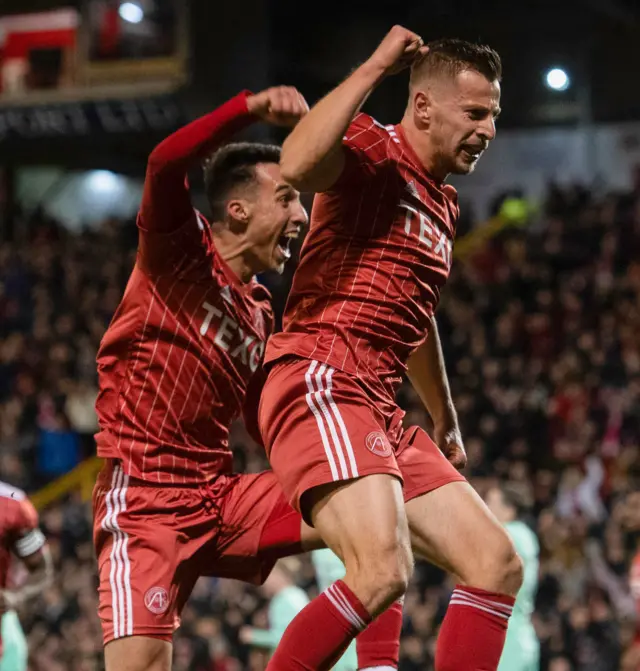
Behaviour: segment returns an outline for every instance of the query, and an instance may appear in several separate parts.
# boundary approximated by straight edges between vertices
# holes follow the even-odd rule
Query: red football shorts
[[[206,489],[195,486],[167,486],[134,480],[125,474],[118,460],[109,460],[101,472],[94,490],[94,539],[99,571],[99,611],[105,644],[116,638],[135,635],[149,636],[169,640],[180,622],[180,614],[199,576],[216,576],[260,583],[267,577],[277,558],[300,551],[301,517],[287,502],[273,472],[222,476]]]
[[[313,360],[291,357],[276,363],[271,370],[262,393],[259,414],[260,428],[270,462],[292,507],[299,511],[302,494],[314,487],[373,474],[387,473],[402,480],[405,502],[449,483],[466,480],[450,463],[423,429],[416,426],[404,430],[402,424],[403,413],[393,401],[373,400],[363,385],[353,376]],[[301,511],[309,523],[308,511]]]

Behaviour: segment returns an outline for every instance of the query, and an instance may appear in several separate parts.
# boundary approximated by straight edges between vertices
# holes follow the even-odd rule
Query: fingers
[[[466,454],[462,447],[458,445],[454,444],[449,444],[446,454],[447,458],[454,467],[458,470],[462,470],[466,466],[467,460]]]
[[[309,107],[301,93],[294,87],[281,86],[269,90],[269,114],[276,119],[284,121],[288,119],[293,120],[299,119],[309,111]]]
[[[295,87],[283,86],[269,88],[248,98],[247,103],[249,111],[256,113],[267,121],[286,124],[298,120],[309,111],[308,104],[302,95]]]

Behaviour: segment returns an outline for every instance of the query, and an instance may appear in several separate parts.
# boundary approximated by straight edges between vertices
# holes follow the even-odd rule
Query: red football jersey
[[[247,112],[244,94],[164,140],[150,156],[141,210],[138,217],[139,245],[136,263],[121,302],[101,344],[98,355],[99,395],[96,406],[101,430],[96,436],[99,456],[121,459],[129,476],[161,483],[200,483],[231,469],[232,455],[228,448],[229,425],[242,412],[250,382],[258,378],[266,340],[274,325],[269,292],[255,280],[244,285],[217,254],[210,228],[205,218],[192,208],[185,180],[186,172],[196,161],[253,118]]]
[[[368,115],[359,114],[352,123],[343,142],[346,160],[342,175],[330,190],[315,197],[309,230],[304,243],[283,319],[283,332],[272,337],[268,343],[265,360],[271,362],[290,354],[317,360],[359,377],[373,389],[394,396],[409,356],[426,338],[430,318],[438,302],[441,289],[449,275],[458,209],[456,192],[453,187],[437,182],[425,171],[406,139],[401,126],[382,126]]]
[[[4,482],[0,482],[0,590],[7,587],[9,572],[13,555],[24,558],[33,554],[42,548],[45,543],[45,537],[39,529],[38,516],[36,510],[26,496],[24,492]]]

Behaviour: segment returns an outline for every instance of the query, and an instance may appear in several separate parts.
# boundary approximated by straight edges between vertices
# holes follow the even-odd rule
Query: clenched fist
[[[249,112],[254,114],[266,121],[275,125],[284,126],[294,126],[309,110],[308,104],[300,92],[295,87],[280,86],[270,88],[247,98],[247,105]]]
[[[390,30],[369,59],[370,63],[381,69],[387,75],[396,73],[407,67],[424,56],[429,49],[423,45],[423,39],[418,35],[401,26],[397,25]]]
[[[453,466],[459,470],[463,469],[467,463],[467,457],[460,431],[457,427],[447,429],[436,426],[434,432],[434,439],[437,445]]]

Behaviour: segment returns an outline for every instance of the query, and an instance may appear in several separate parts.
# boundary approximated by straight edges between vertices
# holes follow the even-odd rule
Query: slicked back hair
[[[256,181],[256,166],[261,163],[279,163],[281,150],[279,146],[260,143],[241,142],[228,144],[215,152],[206,160],[203,167],[205,190],[211,211],[212,221],[222,221],[225,217],[226,200],[237,187],[249,187]]]

